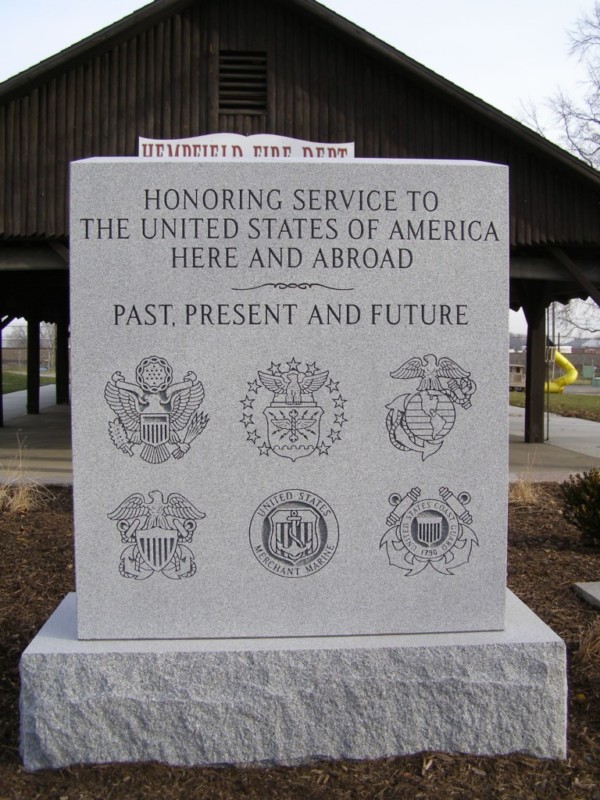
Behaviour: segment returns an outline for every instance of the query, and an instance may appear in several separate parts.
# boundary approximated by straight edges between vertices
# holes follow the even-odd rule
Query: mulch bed
[[[571,588],[575,581],[600,579],[600,550],[582,544],[579,533],[563,520],[560,493],[557,484],[538,484],[534,500],[510,502],[508,586],[566,641],[569,655],[569,705],[568,758],[563,761],[540,760],[520,755],[490,758],[430,753],[366,762],[327,762],[292,768],[173,768],[155,764],[87,766],[28,774],[21,767],[18,754],[18,662],[20,654],[67,592],[74,590],[71,490],[55,488],[53,500],[42,510],[21,514],[1,512],[0,520],[0,800],[40,799],[49,800],[120,800],[220,798],[282,799],[419,798],[435,799],[540,798],[547,800],[570,798],[600,799],[600,613],[577,598]]]

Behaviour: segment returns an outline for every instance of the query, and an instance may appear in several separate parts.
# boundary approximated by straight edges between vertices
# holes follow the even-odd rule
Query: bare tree
[[[41,349],[44,360],[43,366],[52,371],[55,369],[56,359],[56,340],[57,338],[56,325],[53,323],[42,322],[40,326],[40,337]]]
[[[581,96],[576,99],[568,95],[564,90],[560,90],[548,101],[562,135],[563,143],[571,152],[593,167],[600,168],[600,0],[596,0],[590,12],[581,16],[569,32],[570,55],[578,58],[585,68]],[[565,306],[555,305],[556,320],[559,330],[570,336],[594,336],[600,333],[600,309],[591,298],[585,300],[573,300]],[[527,123],[543,135],[543,130],[534,104],[523,108]]]
[[[582,98],[573,99],[560,89],[550,102],[558,124],[562,131],[565,143],[568,149],[592,166],[600,167],[600,0],[596,0],[591,12],[580,17],[569,34],[570,44],[570,54],[578,58],[585,68],[585,76],[582,87]]]
[[[588,338],[595,338],[600,332],[600,309],[592,298],[585,300],[574,300],[563,306],[557,302],[555,306],[556,322],[559,330],[568,336],[572,336]]]

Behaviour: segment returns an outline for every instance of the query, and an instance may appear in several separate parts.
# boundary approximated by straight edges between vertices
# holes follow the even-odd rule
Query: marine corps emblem
[[[445,438],[453,428],[456,416],[455,405],[461,406],[464,410],[471,408],[471,398],[477,388],[469,373],[450,358],[428,354],[423,358],[413,357],[392,373],[391,377],[399,379],[412,379],[420,381],[414,391],[400,395],[387,405],[388,412],[386,422],[390,441],[398,450],[419,452],[424,460],[438,451],[442,446]]]
[[[123,543],[128,545],[121,553],[119,571],[123,577],[139,580],[143,580],[158,572],[171,579],[191,578],[196,572],[196,564],[193,552],[185,545],[191,543],[199,519],[206,516],[181,494],[171,492],[165,501],[161,490],[152,490],[148,495],[150,500],[146,501],[143,494],[135,493],[126,498],[116,509],[106,516],[115,522]]]
[[[209,420],[206,414],[197,412],[204,399],[204,388],[194,372],[187,372],[181,382],[173,384],[173,370],[165,359],[157,356],[151,356],[141,360],[136,369],[136,383],[128,383],[120,372],[115,372],[106,385],[104,395],[108,404],[117,416],[109,425],[109,431],[112,442],[120,450],[132,457],[136,447],[140,447],[140,457],[148,463],[157,464],[165,462],[172,456],[177,459],[182,457],[189,451],[191,443],[205,428]]]
[[[321,455],[328,455],[331,446],[340,439],[343,426],[347,419],[343,411],[346,403],[339,390],[339,384],[330,377],[329,371],[321,369],[315,362],[304,365],[293,358],[284,365],[272,363],[268,370],[258,371],[257,378],[248,384],[248,390],[242,402],[243,414],[241,421],[245,428],[247,438],[259,450],[260,456],[272,454],[295,461],[317,452]]]
[[[316,573],[329,563],[337,548],[339,531],[336,516],[327,502],[314,493],[302,490],[284,490],[274,494],[262,502],[254,514],[250,526],[250,543],[255,557],[270,572],[285,577],[303,577]]]
[[[421,489],[414,487],[404,497],[395,493],[390,496],[389,503],[395,507],[385,522],[390,526],[380,541],[380,548],[386,547],[389,564],[402,570],[406,576],[414,576],[430,566],[440,574],[453,575],[455,569],[469,562],[473,547],[478,545],[478,539],[469,526],[472,522],[472,516],[466,508],[472,497],[465,491],[455,496],[446,486],[439,489],[440,499],[420,499]]]

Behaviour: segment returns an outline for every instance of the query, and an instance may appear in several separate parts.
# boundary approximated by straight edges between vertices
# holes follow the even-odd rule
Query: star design
[[[250,425],[253,424],[253,415],[247,412],[244,412],[243,417],[243,418],[239,421],[243,423],[246,428]]]
[[[339,382],[334,382],[331,378],[327,384],[327,387],[330,392],[331,393],[338,390]]]
[[[343,409],[346,401],[341,395],[336,399],[334,399],[334,403],[336,408],[340,408]]]
[[[263,445],[259,447],[259,452],[260,456],[264,455],[268,456],[269,451],[269,447],[265,442]]]
[[[242,404],[244,409],[252,409],[254,400],[249,398],[247,395],[242,401],[240,401]]]
[[[332,443],[341,439],[340,433],[339,432],[332,429],[331,430],[327,438],[331,439]]]
[[[254,430],[249,432],[246,439],[255,443],[258,438],[259,438],[257,433],[256,430]]]
[[[269,371],[274,375],[281,375],[282,373],[281,368],[281,364],[276,364],[272,362]]]
[[[318,370],[318,368],[315,361],[311,364],[307,364],[306,374],[308,375],[312,375],[316,373]]]
[[[248,382],[249,392],[253,392],[256,393],[260,387],[261,384],[255,379],[253,382]]]
[[[293,357],[290,362],[287,362],[288,368],[291,370],[297,370],[300,365],[301,362],[296,361]]]
[[[323,441],[318,447],[319,455],[328,455],[328,452],[331,446],[327,446]]]
[[[339,425],[341,427],[347,420],[342,411],[342,413],[338,414],[335,415],[335,424]]]

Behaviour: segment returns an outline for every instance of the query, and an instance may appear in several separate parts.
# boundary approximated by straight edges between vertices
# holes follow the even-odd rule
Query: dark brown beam
[[[572,276],[577,282],[588,294],[595,302],[600,307],[600,290],[564,251],[557,247],[550,246],[548,249],[552,255]]]
[[[27,324],[27,414],[39,414],[40,404],[39,392],[40,386],[40,321],[36,318],[29,318]]]
[[[49,245],[54,252],[62,259],[68,267],[70,259],[69,252],[69,248],[65,245],[60,242],[56,241],[49,241]]]

